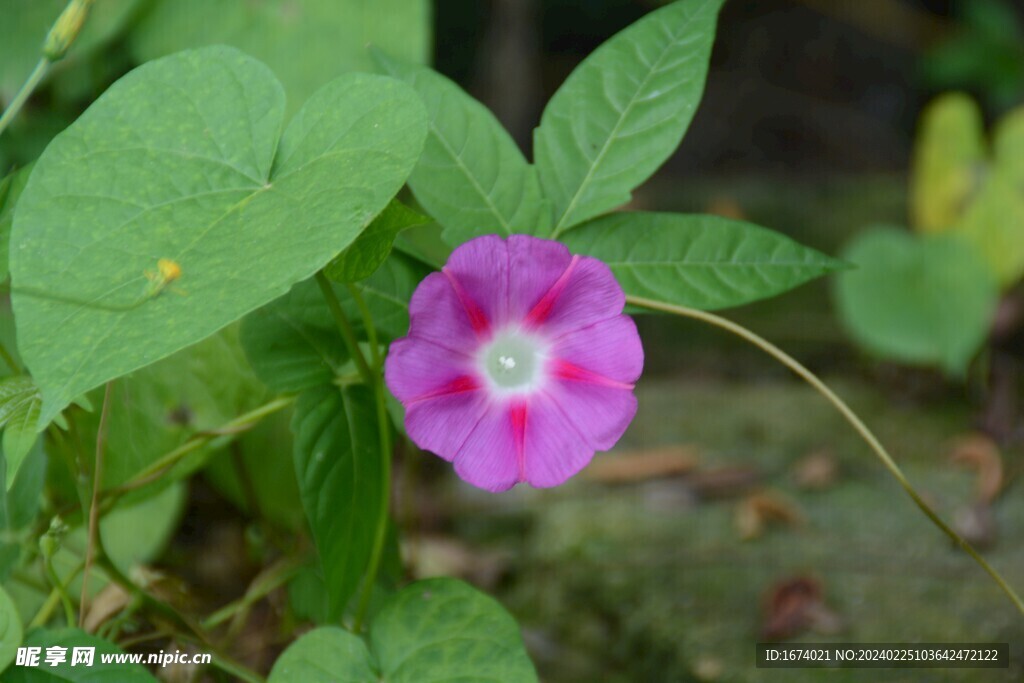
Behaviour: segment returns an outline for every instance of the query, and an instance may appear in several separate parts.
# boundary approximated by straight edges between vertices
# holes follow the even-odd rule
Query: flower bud
[[[59,17],[48,34],[44,43],[43,50],[44,55],[49,61],[54,62],[62,59],[80,31],[93,0],[71,0]]]

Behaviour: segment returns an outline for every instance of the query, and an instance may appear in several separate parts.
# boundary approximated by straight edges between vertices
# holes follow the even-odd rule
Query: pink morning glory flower
[[[514,234],[506,240],[493,235],[476,238],[454,250],[443,270],[425,277],[411,298],[409,334],[391,344],[385,368],[386,384],[406,409],[405,428],[415,444],[453,463],[458,476],[480,488],[499,492],[524,481],[536,487],[557,486],[582,469],[598,450],[608,450],[617,442],[635,415],[637,404],[633,390],[643,366],[643,351],[634,322],[623,314],[625,295],[607,266],[597,259],[571,254],[562,243]]]

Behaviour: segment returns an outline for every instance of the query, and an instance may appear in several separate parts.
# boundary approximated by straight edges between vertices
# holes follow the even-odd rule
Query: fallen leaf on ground
[[[738,503],[735,511],[734,522],[738,533],[743,540],[750,540],[758,537],[763,534],[768,525],[779,523],[794,526],[803,524],[805,519],[797,504],[780,493],[772,491],[763,491],[749,495]]]
[[[764,618],[762,624],[762,636],[765,640],[776,641],[791,638],[809,630],[822,635],[830,635],[840,632],[843,626],[839,615],[826,606],[821,582],[813,577],[799,576],[781,580],[771,587],[764,602]]]
[[[657,478],[675,476],[692,472],[699,465],[699,453],[695,446],[682,445],[661,447],[647,450],[626,452],[620,454],[598,458],[585,471],[587,479],[607,483],[628,483]]]
[[[828,451],[816,451],[804,457],[795,464],[793,471],[793,477],[796,485],[803,489],[814,490],[821,490],[831,487],[836,481],[839,474],[839,463],[833,454]]]
[[[975,434],[960,439],[953,446],[949,461],[953,463],[971,468],[977,473],[976,492],[976,500],[986,503],[990,503],[995,500],[1002,488],[1004,480],[1002,458],[998,447],[992,439],[984,435]]]

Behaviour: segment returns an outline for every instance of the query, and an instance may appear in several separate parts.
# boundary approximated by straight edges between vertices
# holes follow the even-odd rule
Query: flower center
[[[505,390],[526,390],[537,383],[544,353],[543,345],[536,339],[518,332],[507,331],[498,334],[482,350],[480,358],[481,368],[494,387]]]

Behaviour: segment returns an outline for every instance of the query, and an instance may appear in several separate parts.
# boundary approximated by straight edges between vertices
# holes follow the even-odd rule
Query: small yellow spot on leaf
[[[182,272],[179,264],[175,260],[163,258],[158,260],[158,268],[159,274],[165,283],[169,283],[172,282],[180,277]]]

